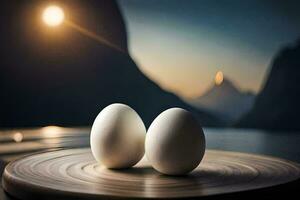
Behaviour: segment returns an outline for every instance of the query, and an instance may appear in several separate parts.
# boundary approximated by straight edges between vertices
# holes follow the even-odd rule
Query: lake
[[[231,151],[236,151],[268,155],[285,158],[293,161],[300,162],[300,132],[272,132],[268,131],[247,129],[215,128],[205,128],[204,130],[207,144],[207,148],[214,149],[226,150]]]
[[[262,154],[285,158],[294,161],[300,162],[300,133],[282,132],[271,132],[260,130],[221,128],[204,128],[205,136],[206,136],[207,148],[214,149]],[[72,128],[50,127],[44,127],[37,129],[26,129],[14,131],[0,131],[0,158],[5,159],[7,156],[8,160],[13,159],[21,154],[24,154],[38,151],[48,149],[79,147],[89,147],[89,136],[90,128]],[[21,136],[21,141],[15,141],[17,136]]]

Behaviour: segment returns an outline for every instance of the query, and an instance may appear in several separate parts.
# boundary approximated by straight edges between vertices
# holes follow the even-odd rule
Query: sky
[[[204,93],[213,83],[215,75],[220,69],[226,77],[231,80],[242,90],[250,90],[257,93],[261,88],[268,73],[271,60],[281,48],[294,42],[300,37],[300,12],[296,9],[300,7],[300,1],[294,0],[279,1],[273,0],[247,0],[243,1],[237,0],[118,0],[119,4],[127,25],[130,53],[140,68],[145,74],[156,82],[163,88],[175,93],[184,98],[194,98]]]

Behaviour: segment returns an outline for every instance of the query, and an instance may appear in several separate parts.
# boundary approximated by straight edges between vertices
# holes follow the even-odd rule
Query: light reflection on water
[[[49,138],[52,137],[57,137],[62,133],[66,130],[65,129],[61,127],[55,126],[47,126],[42,128],[41,129],[41,135],[42,133],[45,137]]]
[[[300,163],[300,133],[278,132],[271,132],[259,130],[223,128],[204,128],[207,146],[208,149],[216,149],[221,150],[245,152],[258,154],[262,154],[285,158],[291,160],[296,161]],[[89,147],[89,128],[80,129],[76,128],[66,128],[54,126],[48,126],[37,130],[35,134],[25,130],[21,132],[13,131],[10,137],[17,143],[36,142],[41,143],[49,147],[72,147],[76,148],[81,147]]]
[[[284,158],[299,162],[300,162],[300,133],[278,132],[271,132],[259,130],[243,129],[238,129],[208,128],[204,129],[207,144],[207,148],[224,150],[245,152],[275,156]]]
[[[12,135],[13,140],[17,143],[22,142],[23,138],[23,134],[21,132],[17,132]]]

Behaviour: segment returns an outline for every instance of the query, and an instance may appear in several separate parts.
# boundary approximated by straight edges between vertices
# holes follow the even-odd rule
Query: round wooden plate
[[[124,170],[109,170],[96,163],[89,149],[74,149],[70,150],[62,150],[44,153],[28,156],[10,163],[6,168],[3,177],[3,187],[11,195],[20,199],[96,199],[119,198],[179,198],[196,197],[245,191],[273,186],[289,182],[300,178],[300,166],[295,163],[277,158],[233,152],[207,150],[204,158],[199,167],[190,174],[186,176],[168,176],[162,175],[151,168],[148,162],[144,159],[133,168]]]

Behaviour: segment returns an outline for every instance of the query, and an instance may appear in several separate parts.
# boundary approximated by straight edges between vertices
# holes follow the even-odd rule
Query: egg
[[[144,144],[146,132],[145,126],[142,120],[138,114],[130,107],[126,105],[122,104],[111,104],[105,108],[99,113],[94,122],[91,131],[90,140],[91,150],[94,157],[98,162],[108,168],[115,169],[128,168],[134,166],[144,155]]]
[[[154,168],[155,169],[163,174],[170,175],[183,175],[189,173],[198,166],[202,159],[205,152],[205,138],[202,127],[194,116],[189,111],[179,108],[172,108],[163,112],[157,116],[148,129],[145,142],[145,151],[146,157]]]

